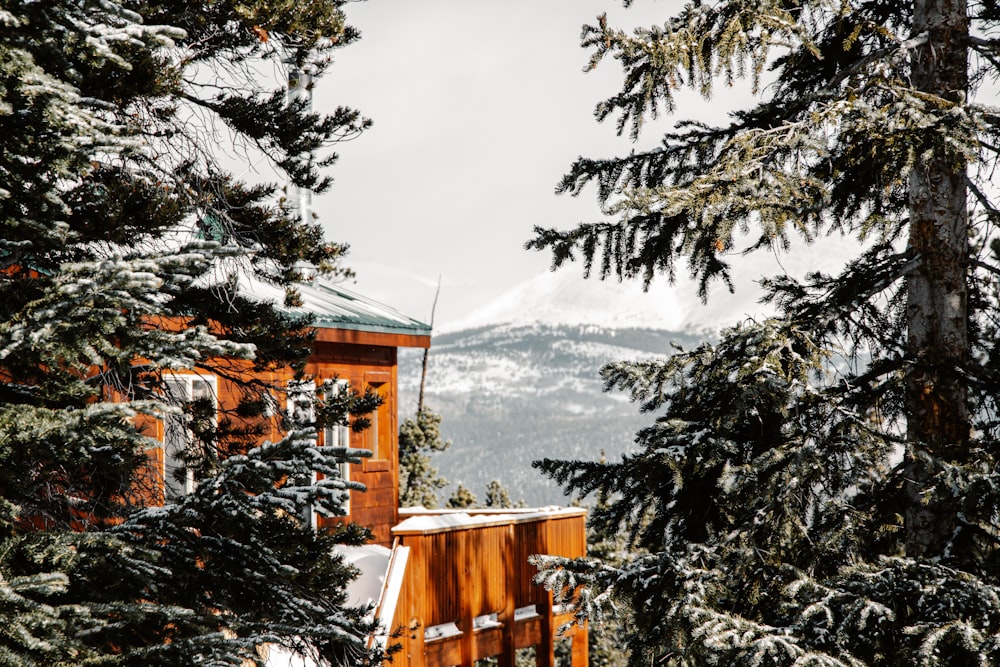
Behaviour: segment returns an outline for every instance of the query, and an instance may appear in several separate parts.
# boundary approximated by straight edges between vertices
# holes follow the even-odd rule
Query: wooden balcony
[[[555,666],[555,641],[559,627],[572,620],[571,616],[553,607],[551,594],[532,582],[537,572],[527,559],[536,553],[581,558],[586,552],[585,510],[560,508],[538,509],[449,511],[400,510],[401,523],[392,529],[395,550],[406,553],[406,564],[390,627],[404,629],[403,635],[389,641],[402,643],[401,650],[393,656],[392,666],[430,667],[473,666],[477,660],[497,655],[501,667],[513,667],[517,650],[533,646],[538,667]],[[587,666],[587,628],[575,625],[568,632],[572,667]]]

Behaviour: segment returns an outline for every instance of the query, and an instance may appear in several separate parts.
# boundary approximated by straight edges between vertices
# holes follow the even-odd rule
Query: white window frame
[[[290,424],[296,427],[302,427],[314,424],[316,420],[315,403],[317,393],[315,381],[289,380],[286,384],[286,416]]]
[[[194,436],[188,425],[191,415],[181,415],[165,415],[163,421],[163,464],[162,475],[164,498],[167,502],[175,500],[194,491],[196,487],[193,470],[185,469],[183,481],[177,479],[176,471],[185,468],[181,455],[194,441]],[[215,375],[198,373],[171,373],[163,375],[165,402],[180,407],[189,402],[203,398],[210,398],[215,408],[215,414],[211,417],[213,426],[217,424],[218,402],[218,381]],[[196,394],[196,388],[203,390]]]
[[[387,404],[389,392],[381,393],[383,387],[389,383],[381,379],[376,381],[367,381],[367,385],[371,392],[381,397],[383,401],[381,405],[371,412],[369,419],[370,423],[367,431],[367,443],[371,452],[371,461],[383,461],[391,459],[392,453],[388,451],[382,451],[383,445],[381,438],[383,428],[388,428],[389,423],[380,424],[380,414],[383,410],[387,411],[385,417],[389,417]]]
[[[316,410],[315,403],[317,394],[315,380],[287,380],[286,385],[286,399],[285,416],[291,428],[300,428],[316,424]],[[311,502],[304,508],[302,518],[314,532],[318,527],[318,520],[317,515]],[[317,473],[311,470],[308,484],[314,486],[317,482]]]
[[[351,448],[350,435],[350,428],[344,424],[324,427],[323,434],[323,446]],[[345,379],[330,379],[323,382],[324,398],[328,400],[339,394],[347,394],[350,389],[350,382]],[[350,462],[344,460],[340,465],[341,478],[346,482],[350,482]],[[351,491],[347,488],[347,499],[344,504],[346,514],[351,515]]]

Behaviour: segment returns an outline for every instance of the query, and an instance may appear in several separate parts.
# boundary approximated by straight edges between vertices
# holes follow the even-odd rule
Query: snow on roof
[[[285,647],[278,645],[267,645],[265,667],[318,667],[318,663],[311,658],[292,651]]]
[[[249,298],[264,302],[269,301],[274,303],[284,312],[295,315],[311,315],[317,327],[384,333],[408,334],[422,336],[431,336],[431,327],[405,315],[391,307],[346,289],[330,280],[317,275],[295,286],[301,297],[301,306],[284,306],[285,292],[282,288],[256,280],[245,279],[244,294]]]
[[[347,584],[346,590],[348,606],[373,606],[368,620],[373,620],[374,606],[381,601],[383,605],[389,604],[388,617],[390,621],[395,608],[396,600],[387,601],[383,593],[387,578],[390,578],[390,565],[393,551],[381,545],[370,544],[357,546],[345,545],[337,545],[335,551],[343,556],[345,561],[359,570],[358,576]],[[277,644],[268,644],[265,667],[318,667],[319,663],[314,659]],[[376,638],[383,648],[388,637],[382,634]],[[399,593],[399,581],[389,594],[398,597]],[[383,626],[388,626],[388,621],[380,617]],[[396,548],[408,552],[408,548]]]
[[[579,508],[567,508],[554,506],[539,508],[526,508],[495,510],[476,510],[469,512],[458,510],[427,510],[423,508],[400,508],[401,516],[410,515],[391,529],[393,534],[442,532],[456,528],[481,527],[533,521],[555,517],[584,515],[587,511]]]
[[[341,554],[346,562],[359,570],[359,575],[347,585],[348,604],[355,606],[375,605],[379,600],[386,577],[391,553],[390,549],[379,545],[369,544],[360,546],[338,545],[336,551]]]

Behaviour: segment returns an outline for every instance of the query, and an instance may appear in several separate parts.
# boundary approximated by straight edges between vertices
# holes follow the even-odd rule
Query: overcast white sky
[[[436,324],[446,326],[516,285],[548,270],[548,254],[522,250],[534,225],[565,227],[601,218],[593,191],[575,198],[554,195],[554,187],[577,155],[604,157],[655,144],[659,135],[651,131],[636,145],[615,135],[613,122],[598,124],[592,116],[595,103],[619,91],[620,68],[610,60],[593,72],[582,72],[590,54],[579,46],[581,26],[606,11],[612,24],[625,28],[659,23],[682,4],[677,0],[639,0],[627,11],[615,0],[374,0],[348,6],[348,19],[364,33],[361,41],[337,52],[335,63],[317,86],[314,103],[320,111],[341,104],[358,108],[374,121],[374,127],[358,139],[339,147],[340,161],[333,167],[334,187],[313,201],[331,239],[350,242],[352,250],[347,262],[359,275],[352,288],[427,322],[439,274],[442,284]],[[722,122],[734,99],[704,101],[692,94],[685,97],[677,117]],[[579,274],[578,266],[562,269]]]

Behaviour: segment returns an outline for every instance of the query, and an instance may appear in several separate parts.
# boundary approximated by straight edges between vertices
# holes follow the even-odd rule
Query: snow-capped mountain
[[[489,481],[497,479],[510,488],[511,496],[534,506],[568,502],[559,488],[531,468],[531,461],[542,458],[616,458],[631,445],[635,431],[652,420],[618,393],[604,393],[599,371],[608,362],[626,359],[650,359],[671,354],[674,344],[688,347],[704,339],[704,323],[693,333],[683,324],[691,307],[683,305],[670,290],[662,289],[645,293],[638,288],[557,275],[546,274],[516,288],[434,336],[426,384],[425,404],[443,416],[442,434],[454,443],[449,451],[435,456],[435,464],[452,483],[460,482],[481,496]],[[400,360],[401,419],[415,412],[422,350],[403,350]]]
[[[734,294],[717,284],[704,305],[690,280],[679,280],[676,287],[659,278],[646,292],[638,282],[586,280],[572,267],[538,275],[456,321],[436,327],[426,386],[426,405],[443,415],[442,433],[454,442],[452,448],[436,458],[442,474],[481,495],[489,480],[498,479],[510,488],[512,496],[533,505],[566,502],[559,489],[530,467],[531,461],[542,458],[616,458],[632,445],[635,431],[655,418],[642,414],[620,394],[604,394],[599,369],[614,360],[660,357],[671,354],[673,342],[689,347],[750,316],[766,316],[767,310],[757,302],[761,292],[755,282],[760,276],[784,272],[798,277],[811,270],[838,271],[850,238],[834,236],[786,255],[755,255],[750,262],[734,261],[733,272]],[[414,413],[420,373],[420,351],[410,350],[401,355],[402,417]]]
[[[716,329],[739,313],[748,300],[746,294],[732,295],[723,289],[715,290],[710,306],[702,304],[693,289],[687,283],[677,287],[660,278],[645,291],[640,281],[619,282],[615,280],[584,279],[578,272],[568,269],[539,274],[457,320],[436,328],[436,332],[444,334],[490,327],[500,324],[527,326],[537,325],[562,326],[597,326],[607,329],[638,328],[672,331],[702,332]]]

